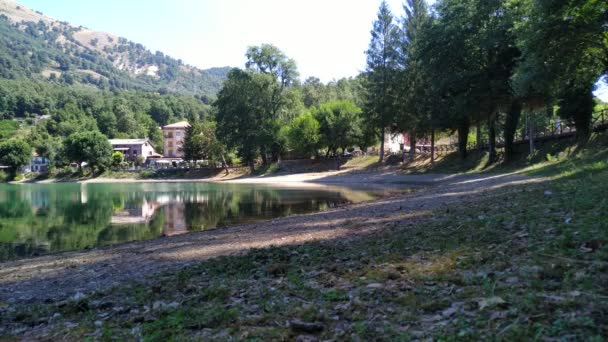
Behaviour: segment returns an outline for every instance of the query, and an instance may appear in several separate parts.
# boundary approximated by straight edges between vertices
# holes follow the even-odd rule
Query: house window
[[[166,138],[173,138],[173,133],[172,132],[168,132],[166,136]]]
[[[134,150],[133,153],[134,157],[135,156],[137,155],[137,151]]]
[[[173,147],[173,142],[171,141],[168,142],[168,147]]]
[[[177,131],[176,133],[176,137],[181,137],[182,136],[182,132],[181,131]]]

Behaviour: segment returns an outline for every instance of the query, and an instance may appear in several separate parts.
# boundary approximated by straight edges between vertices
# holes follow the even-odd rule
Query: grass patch
[[[57,303],[21,307],[19,311],[9,311],[0,318],[0,335],[20,336],[18,328],[35,327],[34,336],[52,339],[109,336],[118,340],[281,340],[295,339],[307,327],[320,339],[408,340],[413,339],[458,340],[605,340],[608,334],[608,249],[608,149],[602,140],[570,150],[524,170],[529,173],[550,176],[539,184],[515,185],[482,193],[469,202],[436,209],[428,215],[413,221],[406,218],[393,222],[392,228],[358,239],[311,243],[295,246],[254,250],[246,255],[217,258],[177,272],[166,273],[146,283],[120,287],[88,299],[86,307],[77,303],[67,307],[58,321],[47,319],[59,308]],[[66,322],[76,323],[76,327],[66,328]]]

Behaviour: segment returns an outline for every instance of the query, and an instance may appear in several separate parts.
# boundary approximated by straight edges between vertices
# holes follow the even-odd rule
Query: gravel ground
[[[376,183],[401,185],[414,184],[426,184],[424,188],[416,192],[364,203],[346,206],[324,212],[294,216],[250,224],[229,227],[211,231],[130,243],[84,251],[62,253],[35,258],[0,263],[0,302],[12,304],[62,300],[80,293],[84,294],[107,289],[131,281],[144,281],[148,277],[163,271],[174,270],[217,256],[243,253],[253,248],[262,248],[273,245],[301,244],[309,241],[342,239],[373,232],[383,228],[392,221],[407,219],[416,220],[417,216],[436,208],[474,198],[478,193],[518,183],[542,181],[542,178],[532,178],[515,174],[491,175],[401,175],[394,171],[344,174],[338,172],[241,179],[236,181],[243,183],[254,183],[312,182],[323,184],[355,185]]]

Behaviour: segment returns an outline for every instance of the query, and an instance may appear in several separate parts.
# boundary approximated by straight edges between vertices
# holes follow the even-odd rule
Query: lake
[[[79,250],[133,241],[214,229],[229,225],[251,222],[290,215],[321,211],[344,204],[368,201],[399,190],[387,188],[358,190],[332,186],[299,187],[216,183],[123,183],[105,184],[59,183],[55,184],[28,184],[18,185],[0,184],[0,261],[72,250]]]

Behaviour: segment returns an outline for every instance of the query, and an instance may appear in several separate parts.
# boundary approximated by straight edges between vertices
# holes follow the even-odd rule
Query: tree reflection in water
[[[37,185],[0,185],[0,260],[4,260],[70,250],[78,250],[132,241],[212,229],[234,224],[245,223],[282,216],[319,211],[341,204],[369,200],[387,190],[355,191],[343,188],[286,188],[233,184],[187,183],[141,183],[137,184],[59,184]]]

